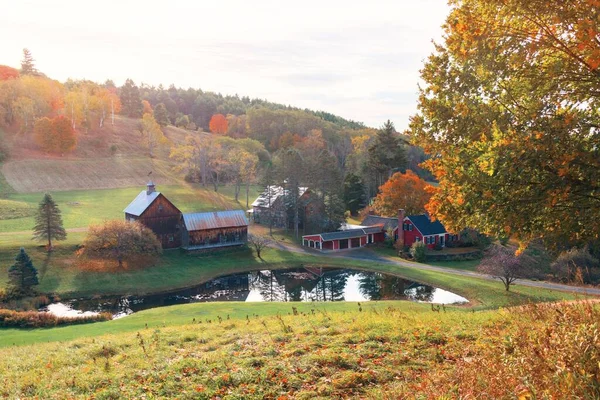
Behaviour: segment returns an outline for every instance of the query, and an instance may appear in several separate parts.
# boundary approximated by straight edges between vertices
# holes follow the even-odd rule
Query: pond
[[[220,277],[192,288],[166,293],[141,296],[116,296],[88,299],[79,299],[51,304],[41,310],[62,316],[76,316],[91,315],[101,312],[110,312],[115,319],[143,310],[157,307],[198,302],[230,301],[253,302],[277,301],[284,302],[300,301],[304,302],[317,301],[356,301],[363,302],[379,300],[404,300],[442,304],[457,304],[469,302],[466,298],[439,288],[385,274],[347,269],[329,269],[314,267],[292,269],[256,271]]]

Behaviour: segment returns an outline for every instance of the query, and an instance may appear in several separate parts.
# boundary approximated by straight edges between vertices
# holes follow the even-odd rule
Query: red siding
[[[409,219],[405,219],[403,224],[409,224],[407,225],[412,226],[412,230],[413,231],[409,230],[404,231],[404,246],[410,247],[416,240],[416,238],[420,238],[421,242],[423,240],[423,236],[421,234],[417,229],[412,223]],[[399,230],[403,228],[403,226],[399,226]]]
[[[378,232],[380,233],[376,233],[373,235],[373,239],[374,243],[383,243],[385,240],[385,233],[383,232]]]
[[[367,243],[367,238],[366,236],[362,236],[360,239],[360,244],[361,246],[365,246]]]

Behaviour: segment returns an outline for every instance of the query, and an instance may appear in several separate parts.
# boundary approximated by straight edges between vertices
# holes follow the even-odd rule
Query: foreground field
[[[492,399],[537,398],[598,398],[600,394],[600,338],[597,329],[600,311],[588,304],[529,306],[518,309],[472,313],[459,310],[436,313],[416,304],[386,303],[373,304],[308,304],[260,305],[271,308],[268,313],[261,313],[261,307],[248,308],[247,316],[208,313],[209,304],[172,307],[171,316],[180,310],[196,317],[178,328],[157,326],[149,313],[139,313],[149,317],[148,326],[131,333],[82,339],[63,344],[38,344],[34,347],[15,347],[0,350],[0,396],[8,398],[82,398],[109,399],[130,398],[231,399],[400,398],[488,398]]]

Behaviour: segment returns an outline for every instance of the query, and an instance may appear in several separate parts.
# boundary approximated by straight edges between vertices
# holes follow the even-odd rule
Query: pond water
[[[221,277],[191,288],[168,293],[140,296],[117,296],[87,299],[79,299],[51,304],[41,310],[62,316],[78,316],[91,315],[101,312],[110,312],[116,319],[145,309],[173,305],[197,302],[232,301],[252,302],[283,301],[358,301],[362,302],[378,300],[406,300],[442,304],[455,304],[469,302],[466,298],[442,289],[392,276],[379,273],[345,269],[327,269],[306,267],[294,269],[258,271]]]

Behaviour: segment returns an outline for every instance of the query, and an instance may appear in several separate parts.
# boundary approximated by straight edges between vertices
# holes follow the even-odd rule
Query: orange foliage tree
[[[63,116],[59,116],[53,119],[45,118],[38,119],[34,126],[34,138],[38,146],[45,151],[56,153],[62,153],[69,152],[75,149],[77,142],[76,134],[72,126],[71,121]]]
[[[4,65],[0,65],[0,81],[2,81],[19,77],[19,72],[18,70]]]
[[[209,123],[209,128],[212,133],[223,134],[227,132],[228,127],[228,123],[226,117],[222,114],[216,114],[214,115],[213,115]]]
[[[143,100],[142,102],[143,108],[143,113],[145,114],[147,113],[152,114],[153,112],[152,107],[148,101],[147,100]]]
[[[405,174],[399,172],[394,174],[388,181],[379,188],[380,192],[375,199],[373,203],[373,208],[379,215],[392,217],[396,215],[398,209],[404,209],[408,215],[423,213],[431,195],[429,191],[430,186],[422,179],[411,170],[407,170]]]

